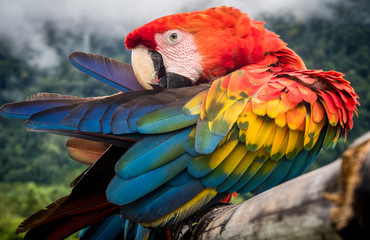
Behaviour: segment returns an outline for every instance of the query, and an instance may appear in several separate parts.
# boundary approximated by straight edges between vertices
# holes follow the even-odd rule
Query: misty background
[[[10,42],[10,47],[15,54],[21,55],[30,62],[42,67],[54,67],[59,61],[57,49],[51,47],[47,35],[51,28],[57,36],[64,39],[63,52],[67,54],[72,51],[98,51],[90,46],[89,38],[92,34],[99,38],[112,39],[124,39],[125,35],[137,27],[162,16],[185,11],[194,11],[222,5],[233,6],[240,9],[251,17],[257,19],[264,15],[295,15],[301,22],[309,17],[315,15],[326,17],[330,17],[331,13],[328,8],[328,4],[339,0],[286,0],[282,1],[270,0],[191,0],[174,1],[170,0],[110,0],[106,1],[86,0],[36,0],[32,1],[26,0],[0,0],[0,37]],[[68,34],[81,37],[80,42],[73,41]],[[117,53],[123,49],[116,49]]]
[[[101,1],[75,0],[0,0],[0,106],[8,102],[23,101],[27,96],[39,92],[53,92],[84,97],[113,94],[116,90],[76,70],[67,60],[68,54],[74,51],[82,51],[100,54],[129,63],[131,53],[124,48],[124,38],[128,32],[156,18],[173,13],[200,10],[211,7],[224,5],[237,7],[254,19],[265,21],[268,28],[278,34],[295,51],[300,55],[309,69],[337,70],[344,73],[360,97],[359,117],[354,116],[354,127],[350,132],[346,142],[341,140],[335,148],[322,152],[309,169],[310,171],[336,160],[352,141],[370,129],[370,0],[364,0],[218,0],[186,0],[182,1],[166,0],[120,0]],[[70,193],[69,183],[87,167],[68,158],[65,147],[66,137],[27,132],[21,120],[8,119],[0,117],[0,239],[21,240],[23,235],[15,235],[15,230],[21,221],[58,198]],[[77,239],[76,234],[68,239]],[[242,201],[245,196],[241,196],[237,200]]]

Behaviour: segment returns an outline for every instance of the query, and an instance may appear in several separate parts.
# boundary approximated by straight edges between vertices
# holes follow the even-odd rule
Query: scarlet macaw
[[[43,93],[32,96],[25,102],[8,104],[0,108],[3,116],[27,119],[26,126],[33,131],[48,132],[76,137],[71,139],[67,144],[71,157],[93,165],[74,181],[71,195],[59,200],[32,216],[21,224],[18,231],[29,231],[25,238],[40,238],[61,239],[82,228],[93,225],[84,234],[85,238],[99,235],[113,238],[127,232],[132,226],[128,222],[138,223],[137,234],[148,237],[150,233],[144,227],[151,228],[175,225],[233,193],[259,193],[299,175],[310,165],[322,148],[333,148],[340,137],[353,127],[353,113],[357,111],[358,98],[348,81],[343,79],[343,74],[333,71],[307,70],[301,58],[275,34],[264,27],[263,22],[252,20],[245,14],[234,8],[224,6],[195,12],[175,14],[157,19],[131,32],[125,40],[126,47],[132,50],[133,71],[129,65],[99,55],[74,53],[69,57],[72,64],[81,70],[121,91],[111,96],[92,98],[83,98]]]

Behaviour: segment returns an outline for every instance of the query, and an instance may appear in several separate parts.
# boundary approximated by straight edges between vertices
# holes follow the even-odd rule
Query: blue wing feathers
[[[228,178],[233,176],[231,176],[232,171],[236,168],[239,163],[244,157],[247,152],[247,150],[244,143],[239,142],[237,145],[229,155],[211,172],[202,178],[202,183],[207,187],[212,188],[217,187],[227,179]]]
[[[67,126],[63,123],[63,119],[67,116],[76,105],[67,105],[69,106],[65,106],[53,108],[37,113],[33,115],[25,122],[25,126],[29,128],[38,129],[50,129],[71,130],[76,130],[76,128]]]
[[[180,173],[174,178],[167,182],[166,185],[169,186],[173,187],[183,185],[187,182],[195,178],[193,177],[189,174],[187,170],[185,170]]]
[[[112,125],[118,123],[113,121],[113,117],[116,112],[117,108],[124,106],[127,101],[131,103],[127,105],[131,105],[133,109],[135,105],[138,101],[142,101],[139,99],[144,96],[152,95],[152,93],[146,91],[142,91],[138,92],[129,92],[122,94],[117,94],[103,100],[108,104],[103,115],[100,120],[103,133],[109,133],[114,132],[112,129]],[[124,119],[119,122],[124,125],[119,127],[121,132],[126,132],[124,133],[133,132],[129,129],[127,117],[129,117],[129,114],[124,115]],[[119,121],[120,119],[115,120]]]
[[[82,99],[61,99],[57,100],[38,100],[15,103],[6,104],[0,108],[0,115],[5,116],[3,117],[22,119],[29,119],[30,116],[39,112],[47,110],[52,108],[64,106],[79,103],[85,101]]]
[[[282,161],[277,162],[273,160],[268,159],[258,170],[254,175],[253,173],[253,177],[248,180],[238,191],[238,192],[242,194],[250,192],[260,185],[281,163],[282,165]]]
[[[323,130],[320,134],[319,138],[316,143],[314,147],[310,150],[309,151],[305,151],[301,154],[305,154],[303,158],[295,160],[294,159],[294,164],[288,173],[284,178],[282,181],[283,182],[287,181],[296,177],[302,174],[311,164],[316,158],[322,148],[323,143],[325,136],[325,131]]]
[[[216,190],[219,192],[225,192],[231,188],[235,184],[236,184],[253,162],[256,155],[256,152],[247,152],[243,159],[242,159],[225,181],[220,184],[217,188]]]
[[[91,54],[79,52],[73,52],[69,57],[71,64],[81,71],[119,90],[124,92],[131,91],[136,91],[143,90],[143,87],[140,85],[135,76],[133,70],[131,66],[122,62],[103,56],[96,54]]]
[[[115,134],[123,134],[129,132],[137,132],[136,126],[136,122],[139,118],[145,114],[162,106],[161,104],[154,101],[149,101],[145,99],[139,99],[134,102],[129,102],[118,107],[112,116],[111,124],[112,132]],[[121,124],[127,125],[127,129],[123,128]]]
[[[78,126],[80,122],[84,115],[93,104],[93,102],[88,102],[86,103],[80,104],[75,106],[63,120],[62,122],[66,125],[76,129],[78,129]]]
[[[198,115],[185,115],[182,110],[182,108],[185,102],[175,102],[175,103],[167,105],[151,112],[147,114],[140,118],[137,122],[137,127],[139,132],[144,133],[160,133],[172,131],[180,129],[195,124],[198,118]]]
[[[123,205],[132,202],[156,189],[177,175],[185,169],[188,161],[191,156],[187,154],[183,154],[178,158],[163,165],[155,169],[142,174],[136,177],[129,179],[125,180],[116,175],[108,187],[107,192],[107,196],[109,201],[114,203],[118,205]]]
[[[316,158],[320,152],[322,148],[325,137],[325,131],[322,131],[316,144],[309,152],[306,160],[304,164],[302,164],[302,165],[296,176],[293,177],[295,177],[301,175],[312,163]]]
[[[229,138],[227,142],[218,147],[212,154],[204,154],[194,158],[194,160],[190,161],[188,166],[188,170],[191,175],[198,178],[206,176],[208,174],[221,164],[221,163],[235,148],[239,142],[238,131],[232,131]],[[187,141],[186,144],[192,144]]]
[[[205,188],[200,181],[201,180],[193,179],[185,184],[177,187],[162,186],[146,196],[145,196],[130,204],[125,205],[121,206],[123,216],[138,222],[150,222],[155,220],[171,212],[184,204],[193,198]],[[176,201],[172,200],[176,198]]]
[[[252,191],[254,194],[258,194],[271,188],[281,183],[282,179],[286,176],[289,171],[294,163],[294,161],[296,161],[299,159],[288,159],[284,158],[280,159],[277,166],[274,169],[264,182],[260,184],[257,188]],[[302,158],[302,156],[297,155],[296,158]]]
[[[195,148],[196,152],[204,154],[209,154],[213,152],[221,141],[225,136],[217,135],[211,132],[208,125],[209,123],[205,121],[198,119],[195,140]]]
[[[143,138],[127,151],[123,157],[116,163],[116,174],[123,178],[128,179],[134,177],[158,167],[176,158],[185,153],[185,149],[184,145],[191,129],[190,127],[181,131],[159,135],[148,136]]]
[[[287,174],[286,174],[282,180],[282,182],[288,181],[289,180],[297,176],[298,176],[298,171],[299,173],[301,169],[303,164],[305,163],[308,155],[308,151],[304,150],[303,149],[293,160],[292,158],[293,163]]]
[[[262,166],[262,165],[260,162],[254,161],[243,174],[236,182],[236,183],[232,185],[233,186],[226,191],[230,193],[239,191],[245,184],[246,183],[251,179]]]
[[[100,121],[109,105],[109,102],[101,101],[96,101],[94,105],[89,107],[88,109],[79,123],[78,128],[80,131],[91,132],[102,132],[102,128],[101,121]]]

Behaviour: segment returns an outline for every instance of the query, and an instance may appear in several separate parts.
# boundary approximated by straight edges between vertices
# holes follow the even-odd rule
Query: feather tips
[[[212,188],[205,188],[195,196],[191,199],[183,204],[179,207],[171,212],[168,213],[162,217],[153,221],[145,222],[140,223],[145,227],[163,226],[164,223],[170,223],[168,224],[174,223],[179,221],[179,219],[184,219],[192,215],[200,209],[205,206],[213,199],[217,196],[217,192]]]
[[[233,131],[233,132],[227,142],[226,142],[218,148],[211,154],[206,155],[204,154],[194,158],[194,159],[189,162],[188,169],[189,173],[193,176],[198,178],[204,176],[210,172],[218,166],[233,150],[237,145],[239,141],[238,139],[238,135],[237,131]]]
[[[68,96],[57,94],[53,94],[43,93],[41,94],[34,95],[28,98],[25,102],[13,103],[6,104],[0,108],[0,115],[6,117],[10,118],[25,119],[29,119],[32,115],[52,108],[71,105],[82,103],[88,101],[87,99],[82,99],[70,96]]]
[[[123,179],[118,175],[115,176],[109,185],[106,192],[108,200],[113,203],[118,205],[122,205],[127,204],[136,200],[151,192],[164,184],[174,177],[180,174],[186,167],[191,158],[191,156],[187,154],[183,154],[177,158],[161,166],[154,169],[141,174],[135,177],[128,179]]]
[[[136,123],[137,128],[140,133],[145,133],[149,134],[160,133],[168,132],[180,129],[188,126],[193,125],[197,122],[198,115],[185,115],[182,110],[183,104],[175,103],[151,112],[138,119]]]
[[[184,130],[160,135],[148,136],[139,141],[127,151],[123,158],[118,161],[116,165],[116,172],[122,179],[129,179],[161,166],[166,163],[175,159],[185,153],[185,143],[192,128],[187,128]]]
[[[164,185],[151,193],[129,204],[121,206],[121,211],[123,216],[134,221],[139,222],[144,226],[152,227],[161,226],[167,224],[175,223],[178,219],[182,219],[202,207],[202,203],[208,203],[217,193],[212,189],[208,189],[203,186],[199,180],[192,178],[191,180],[179,186],[172,187]],[[210,194],[211,194],[210,199],[203,198]],[[201,205],[197,204],[199,200]],[[194,201],[189,203],[192,199]],[[172,200],[176,198],[176,201]]]
[[[247,152],[247,149],[246,149],[244,144],[240,143],[239,143],[222,162],[212,171],[208,174],[202,178],[202,181],[203,185],[209,188],[213,188],[217,187],[223,182],[224,182],[237,166],[239,163],[243,158]]]

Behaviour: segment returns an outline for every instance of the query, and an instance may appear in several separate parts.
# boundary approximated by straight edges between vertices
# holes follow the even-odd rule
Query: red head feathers
[[[127,48],[131,49],[141,44],[151,49],[156,50],[157,46],[155,39],[155,34],[165,32],[169,30],[178,29],[193,34],[196,48],[202,58],[202,65],[205,73],[214,76],[222,76],[243,66],[255,63],[265,55],[271,52],[276,52],[285,48],[286,44],[275,34],[263,27],[263,22],[251,20],[247,15],[232,7],[223,7],[211,8],[206,10],[187,13],[182,13],[166,16],[155,20],[135,30],[128,35],[125,42]]]

